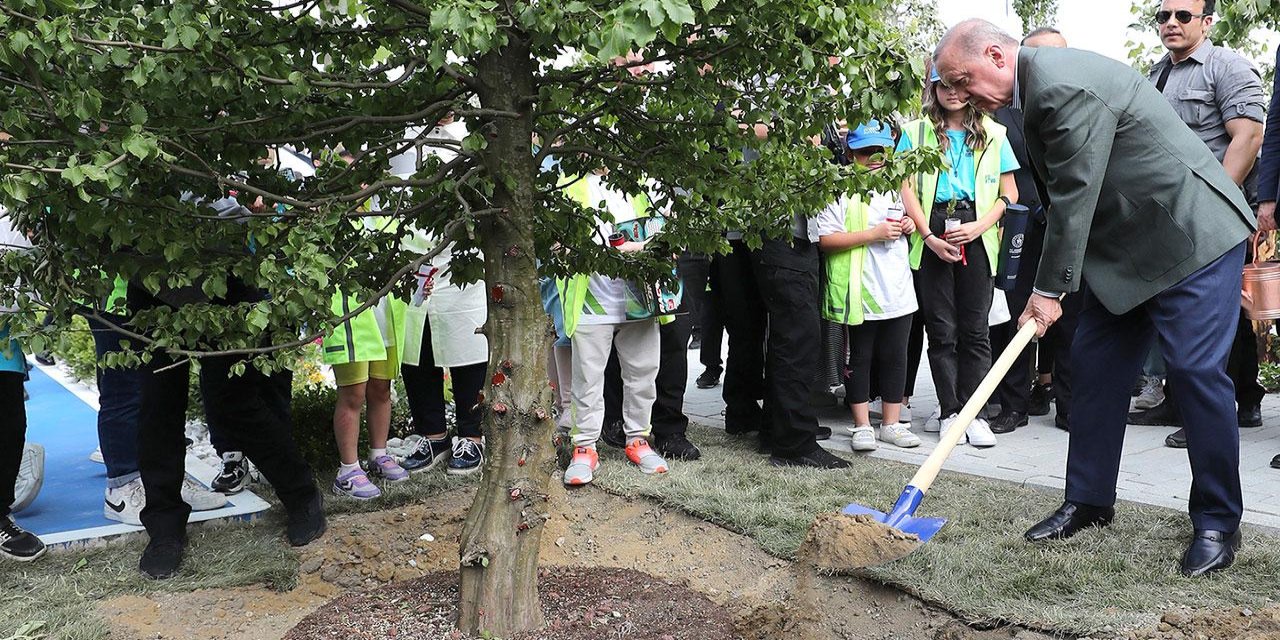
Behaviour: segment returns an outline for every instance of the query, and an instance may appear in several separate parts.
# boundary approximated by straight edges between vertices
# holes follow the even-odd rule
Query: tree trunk
[[[527,44],[512,33],[509,45],[478,60],[481,104],[484,108],[526,114],[520,118],[498,117],[483,130],[488,144],[483,160],[495,186],[493,201],[503,213],[485,217],[477,222],[485,256],[485,274],[489,295],[486,333],[489,341],[491,378],[480,403],[485,413],[484,428],[487,438],[487,458],[482,481],[463,528],[461,544],[461,600],[460,629],[469,633],[487,632],[504,637],[519,631],[540,627],[543,621],[537,590],[539,541],[548,512],[547,485],[555,468],[550,410],[552,398],[545,367],[550,325],[541,304],[536,271],[533,228],[537,202],[531,146],[532,122],[528,97],[533,96],[533,64]]]

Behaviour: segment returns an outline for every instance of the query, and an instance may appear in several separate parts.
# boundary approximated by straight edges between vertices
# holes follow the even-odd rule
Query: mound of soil
[[[1137,632],[1130,635],[1132,640],[1275,640],[1280,638],[1280,606],[1274,606],[1258,611],[1242,608],[1208,611],[1174,611],[1165,613],[1156,629]]]
[[[728,640],[739,637],[734,628],[732,615],[698,592],[638,571],[612,568],[557,568],[543,571],[538,584],[545,624],[541,630],[512,636],[511,640],[595,640],[601,638],[643,637],[664,640]],[[440,572],[370,591],[344,594],[307,616],[284,637],[288,640],[387,638],[405,637],[426,640],[461,640],[468,637],[455,629],[459,596],[457,572]]]
[[[810,527],[798,556],[824,570],[840,573],[877,565],[901,558],[915,550],[920,544],[919,538],[888,526],[867,515],[852,516],[836,512],[819,514]]]

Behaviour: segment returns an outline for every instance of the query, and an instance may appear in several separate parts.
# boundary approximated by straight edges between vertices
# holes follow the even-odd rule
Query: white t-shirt
[[[611,277],[596,273],[588,276],[588,292],[583,311],[578,323],[588,325],[615,324],[628,322],[626,315],[626,283],[623,279]],[[609,189],[602,183],[598,176],[591,175],[586,178],[589,200],[593,206],[603,201],[605,208],[613,217],[613,222],[597,217],[598,237],[607,241],[608,236],[614,232],[614,222],[628,220],[635,217],[634,210],[626,194]]]
[[[880,309],[874,312],[864,301],[865,320],[883,320],[901,317],[915,312],[918,307],[913,285],[908,236],[904,234],[895,241],[875,241],[866,245],[867,251],[863,266],[862,285]],[[845,232],[846,216],[850,202],[847,196],[842,195],[815,218],[819,236]],[[890,218],[905,216],[898,195],[873,193],[871,196],[866,229],[870,229]]]

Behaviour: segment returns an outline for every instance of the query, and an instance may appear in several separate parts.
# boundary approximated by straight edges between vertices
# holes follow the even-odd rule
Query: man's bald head
[[[1066,39],[1058,29],[1051,27],[1040,27],[1027,34],[1023,39],[1021,45],[1027,47],[1047,47],[1066,48],[1068,45]]]
[[[936,47],[934,54],[934,62],[939,76],[945,85],[955,88],[959,96],[981,110],[991,112],[1011,102],[1017,53],[1019,46],[1018,41],[992,23],[979,19],[969,19],[958,24],[949,30]]]

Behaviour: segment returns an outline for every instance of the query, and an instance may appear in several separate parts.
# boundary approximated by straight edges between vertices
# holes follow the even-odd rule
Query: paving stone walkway
[[[1053,427],[1053,415],[1030,418],[1030,424],[1010,434],[999,435],[997,447],[982,449],[962,445],[955,450],[944,467],[948,470],[1057,489],[1063,489],[1068,434]],[[1192,478],[1185,450],[1164,447],[1164,439],[1174,428],[1128,426],[1118,488],[1119,499],[1185,510]],[[1244,521],[1280,531],[1280,470],[1269,468],[1270,459],[1280,452],[1280,395],[1270,393],[1262,402],[1263,428],[1241,429],[1241,472],[1246,510]],[[937,435],[923,433],[924,421],[937,405],[926,358],[921,364],[913,405],[913,429],[925,442],[917,449],[900,449],[881,442],[881,449],[866,455],[916,464],[923,462],[937,442]],[[691,351],[685,411],[696,422],[723,428],[721,386],[707,390],[697,389],[694,380],[703,370],[695,352]],[[834,405],[819,410],[820,423],[833,429],[834,437],[823,443],[828,449],[851,452],[847,429],[852,423],[848,413]]]

